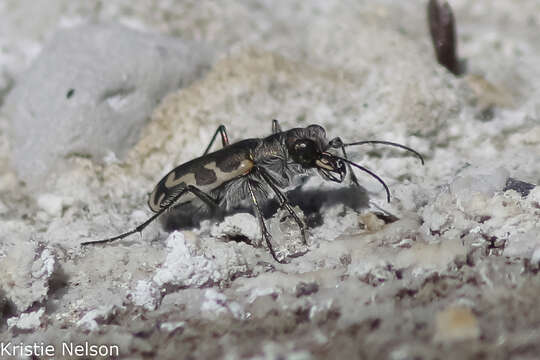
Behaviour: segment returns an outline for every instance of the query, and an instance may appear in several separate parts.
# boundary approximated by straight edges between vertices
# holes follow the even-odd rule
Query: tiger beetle
[[[349,160],[345,149],[350,146],[369,144],[380,144],[398,147],[413,153],[424,163],[422,155],[409,147],[393,142],[373,140],[344,143],[338,136],[328,141],[323,127],[316,125],[282,131],[278,121],[272,120],[272,134],[264,138],[245,139],[230,145],[225,126],[219,126],[202,156],[187,162],[173,169],[159,181],[149,198],[148,205],[155,214],[134,229],[119,235],[102,240],[85,242],[80,245],[108,243],[141,231],[167,210],[184,206],[198,199],[214,214],[218,214],[224,209],[232,208],[248,198],[258,218],[262,235],[273,258],[278,262],[285,262],[277,257],[271,242],[271,236],[266,226],[262,212],[261,201],[267,198],[270,191],[274,194],[281,207],[287,210],[297,224],[301,232],[303,243],[307,245],[306,236],[306,226],[293,209],[286,195],[282,190],[293,185],[293,178],[306,174],[315,168],[324,179],[342,184],[348,171],[353,186],[360,186],[352,166],[367,173],[381,183],[386,192],[387,201],[390,201],[390,192],[388,187],[380,177],[370,170]],[[209,152],[219,133],[224,148],[214,152]],[[342,157],[329,152],[334,149],[341,150]]]

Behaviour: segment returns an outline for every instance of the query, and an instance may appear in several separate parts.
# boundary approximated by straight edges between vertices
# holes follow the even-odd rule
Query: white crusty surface
[[[66,31],[84,23],[116,23],[156,36],[170,35],[174,42],[196,42],[213,51],[208,71],[190,83],[174,83],[175,90],[148,105],[150,116],[139,113],[138,101],[108,103],[149,120],[124,153],[104,150],[100,162],[78,153],[58,159],[48,178],[35,176],[35,187],[25,186],[14,170],[25,166],[15,154],[19,139],[9,135],[8,127],[16,118],[3,105],[0,117],[0,341],[61,345],[65,342],[119,344],[122,358],[325,359],[536,358],[540,352],[538,295],[540,291],[540,191],[508,179],[540,184],[540,34],[540,6],[537,0],[480,2],[450,0],[458,23],[459,55],[468,61],[468,73],[457,78],[436,64],[427,29],[425,1],[298,0],[277,2],[269,0],[227,2],[227,6],[209,1],[109,1],[99,2],[3,0],[0,5],[0,100],[11,88],[16,89],[58,26]],[[269,205],[267,222],[277,254],[293,256],[288,264],[275,263],[261,240],[256,217],[241,210],[218,222],[205,220],[198,227],[165,233],[158,222],[120,242],[81,249],[80,242],[105,238],[132,229],[152,215],[146,204],[154,185],[173,168],[200,155],[219,125],[225,124],[231,141],[268,135],[275,117],[284,129],[320,124],[330,137],[340,136],[345,142],[373,139],[396,141],[412,147],[425,155],[426,165],[398,149],[369,146],[349,147],[349,156],[387,181],[393,200],[387,204],[381,183],[358,171],[361,190],[312,178],[287,194],[308,226],[308,245],[302,244],[297,226],[284,210]],[[131,55],[120,68],[99,64],[112,71],[115,79],[93,79],[100,84],[122,79],[124,68],[136,71],[143,90],[155,73]],[[43,85],[27,88],[28,95],[60,102],[49,89],[62,86],[57,77],[36,73]],[[73,107],[68,110],[74,120],[85,113],[98,122],[99,106]],[[33,136],[46,136],[44,125],[28,129],[29,142],[58,145],[53,136],[37,141]],[[137,133],[129,120],[119,133],[130,136]],[[24,155],[37,159],[50,148],[38,148]],[[94,147],[101,144],[83,136],[77,140]],[[68,115],[54,109],[47,120]],[[10,101],[23,101],[13,90]],[[389,213],[400,219],[386,224]],[[70,129],[61,127],[57,134],[70,134]]]

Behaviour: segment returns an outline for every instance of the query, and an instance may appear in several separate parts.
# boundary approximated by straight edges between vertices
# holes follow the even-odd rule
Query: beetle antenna
[[[423,157],[420,153],[413,149],[404,145],[397,143],[387,141],[371,140],[366,140],[368,141],[363,141],[343,144],[344,147],[356,145],[371,144],[380,144],[392,146],[401,148],[410,152],[411,152],[419,158],[422,164],[423,165],[424,165],[424,161]]]
[[[380,177],[370,170],[347,159],[337,156],[333,156],[343,161],[369,174],[381,183],[385,189],[387,196],[387,201],[390,202],[390,192],[388,187],[386,184]]]

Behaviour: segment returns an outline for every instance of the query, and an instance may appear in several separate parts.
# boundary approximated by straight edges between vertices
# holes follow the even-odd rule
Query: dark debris
[[[313,282],[309,283],[304,282],[300,282],[296,287],[296,297],[298,297],[307,296],[312,294],[318,292],[319,288],[318,284]]]
[[[525,198],[536,185],[532,184],[509,177],[507,181],[503,190],[504,191],[510,190],[514,190],[521,194],[523,198],[524,196]]]

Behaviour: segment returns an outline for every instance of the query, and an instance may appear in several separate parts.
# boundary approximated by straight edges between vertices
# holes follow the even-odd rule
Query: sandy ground
[[[3,356],[11,359],[14,344],[29,345],[52,346],[57,357],[69,357],[65,346],[80,344],[114,354],[116,345],[121,358],[317,359],[322,358],[429,359],[535,359],[540,352],[540,312],[537,305],[540,292],[540,189],[531,185],[540,183],[540,70],[540,3],[534,1],[452,2],[458,23],[459,56],[467,61],[467,74],[457,78],[436,63],[427,29],[425,3],[421,1],[243,1],[226,3],[178,1],[132,2],[128,1],[78,2],[55,0],[39,6],[30,1],[4,1],[1,7],[0,95],[5,96],[58,27],[69,27],[88,22],[111,21],[141,30],[197,41],[212,48],[216,55],[210,68],[193,83],[166,96],[154,110],[136,145],[122,158],[95,159],[75,156],[66,158],[61,171],[52,171],[37,189],[30,189],[18,179],[10,160],[9,116],[0,117],[0,337],[5,349]],[[268,224],[279,255],[301,255],[282,265],[273,260],[260,237],[256,217],[242,210],[232,211],[223,221],[203,220],[199,226],[164,232],[179,222],[177,213],[146,228],[143,233],[107,246],[80,248],[82,241],[96,240],[131,229],[151,216],[145,202],[154,186],[170,169],[201,154],[218,125],[226,124],[231,140],[268,136],[273,118],[277,118],[284,129],[320,124],[330,137],[340,136],[347,141],[375,139],[401,142],[423,153],[426,165],[399,149],[370,146],[351,148],[350,157],[383,177],[393,196],[388,204],[381,184],[359,171],[361,189],[348,184],[329,184],[315,174],[287,194],[309,226],[308,246],[303,245],[294,222],[270,200],[267,205]],[[383,213],[394,214],[399,220],[391,222]]]

